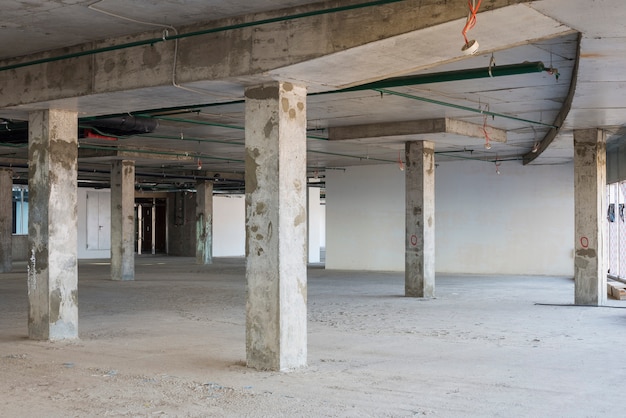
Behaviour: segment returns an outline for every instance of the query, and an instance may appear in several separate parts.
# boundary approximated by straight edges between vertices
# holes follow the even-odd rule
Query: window
[[[13,224],[12,233],[18,235],[28,235],[28,190],[27,186],[13,186],[12,193]]]

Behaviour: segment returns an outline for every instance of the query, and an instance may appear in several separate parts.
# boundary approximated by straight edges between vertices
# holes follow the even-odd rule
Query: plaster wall
[[[244,195],[236,195],[222,196],[214,195],[213,206],[213,257],[220,257],[245,256],[245,200]]]
[[[436,271],[440,273],[573,275],[574,207],[573,165],[543,166],[523,166],[517,162],[502,162],[498,176],[493,164],[473,161],[439,162],[436,171]],[[404,174],[396,165],[350,167],[344,172],[327,172],[326,197],[327,221],[326,264],[327,269],[398,271],[404,270]]]
[[[78,245],[78,252],[77,257],[80,259],[95,259],[110,258],[111,254],[110,249],[110,237],[111,233],[110,228],[110,203],[111,195],[110,190],[100,190],[84,188],[79,188],[77,192],[78,212],[78,233],[77,237]],[[89,239],[88,234],[97,232],[92,228],[88,228],[88,218],[91,217],[92,225],[94,225],[93,221],[104,226],[99,232],[103,237],[99,240],[93,238]],[[88,213],[87,196],[91,199],[96,199],[100,202],[91,206],[99,209],[99,213]],[[99,241],[101,245],[93,245],[93,243]],[[91,246],[88,245],[91,241]]]

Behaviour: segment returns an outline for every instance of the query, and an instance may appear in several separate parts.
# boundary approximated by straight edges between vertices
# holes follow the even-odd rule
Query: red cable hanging
[[[467,32],[473,28],[476,24],[477,19],[476,15],[481,4],[481,0],[475,1],[477,0],[468,0],[469,13],[467,19],[466,23],[462,31],[462,34],[464,38],[466,46],[469,46],[469,41],[467,37]]]

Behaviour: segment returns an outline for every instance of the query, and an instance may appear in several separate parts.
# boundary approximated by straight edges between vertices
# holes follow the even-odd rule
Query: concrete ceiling
[[[277,59],[261,72],[193,80],[184,67],[179,70],[180,81],[169,85],[144,86],[97,94],[37,100],[31,92],[0,94],[22,98],[0,102],[0,134],[26,120],[29,110],[56,107],[78,110],[82,120],[101,115],[142,114],[158,119],[159,126],[153,133],[110,141],[99,139],[81,139],[80,179],[106,183],[111,155],[101,148],[113,146],[127,152],[134,151],[140,180],[151,186],[161,182],[190,183],[196,175],[242,178],[243,170],[244,113],[243,94],[245,87],[269,80],[291,81],[307,85],[310,95],[307,102],[309,176],[354,165],[397,163],[406,140],[429,139],[436,143],[437,160],[478,159],[491,163],[497,160],[522,160],[525,155],[534,158],[532,150],[543,140],[533,164],[562,164],[571,161],[573,129],[601,127],[610,131],[612,141],[620,141],[626,105],[626,10],[622,0],[597,0],[593,2],[578,0],[509,1],[483,0],[476,27],[468,33],[481,44],[477,55],[465,56],[461,51],[466,1],[448,2],[405,0],[358,9],[351,17],[361,19],[381,34],[375,40],[343,46],[343,39],[329,39],[331,52],[289,62]],[[242,0],[181,0],[164,2],[109,0],[7,1],[3,2],[3,18],[0,24],[0,44],[12,47],[0,49],[0,74],[16,74],[17,85],[21,69],[7,69],[12,64],[63,55],[76,48],[87,51],[105,43],[117,44],[176,33],[294,15],[365,2],[361,1],[318,3],[302,0],[271,0],[250,2]],[[489,67],[495,59],[496,67],[539,61],[556,71],[410,85],[399,83],[392,88],[341,92],[344,88],[392,78]],[[310,36],[323,29],[308,27],[307,19],[292,19],[275,28],[261,24],[252,28],[257,44],[291,32],[284,40],[283,55],[294,56],[293,50],[314,49],[315,45],[305,45]],[[487,150],[485,135],[470,136],[456,132],[405,132],[398,128],[411,122],[445,118],[473,124],[479,132],[506,131],[506,142],[491,141]],[[0,143],[0,165],[13,165],[19,177],[25,178],[26,146]],[[343,140],[328,139],[333,127],[365,133],[364,126],[374,124],[387,128],[390,133]],[[389,28],[406,23],[398,10],[417,10],[414,30],[388,34]],[[330,33],[339,33],[342,19],[336,18],[338,29],[324,28]],[[27,70],[36,73],[35,64]],[[568,113],[568,94],[572,106]]]

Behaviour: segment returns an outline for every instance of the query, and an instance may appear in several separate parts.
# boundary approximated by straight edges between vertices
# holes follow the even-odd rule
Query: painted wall
[[[78,246],[78,259],[91,259],[110,258],[110,190],[100,190],[83,188],[79,188],[77,197],[78,205],[78,232],[77,236]]]
[[[308,263],[320,263],[320,252],[321,244],[320,240],[321,236],[321,226],[322,207],[320,204],[320,188],[316,187],[308,187],[308,221],[307,225],[308,231]]]
[[[574,209],[573,178],[573,165],[539,166],[523,166],[518,162],[503,162],[498,176],[494,164],[472,161],[439,162],[436,172],[436,269],[440,273],[573,275]],[[330,269],[353,269],[402,271],[404,267],[404,174],[394,165],[349,168],[344,172],[327,172],[326,187],[327,230],[326,247],[326,267]]]
[[[245,256],[245,197],[242,195],[236,195],[222,196],[214,195],[213,208],[213,257],[222,257]]]

